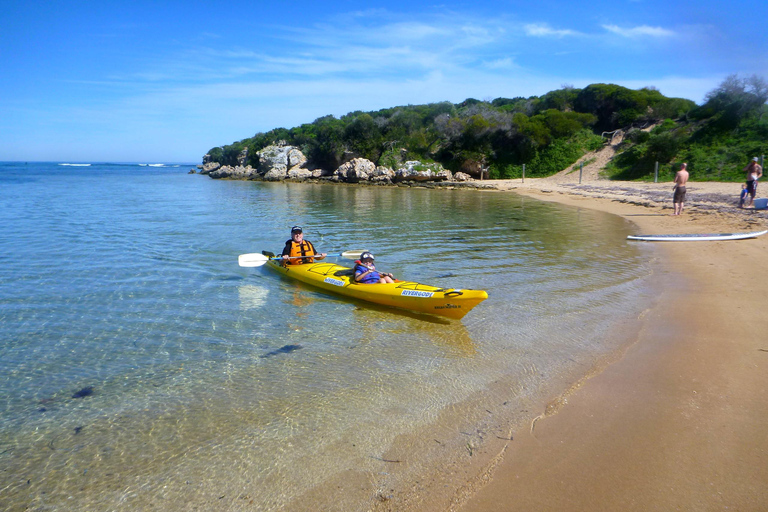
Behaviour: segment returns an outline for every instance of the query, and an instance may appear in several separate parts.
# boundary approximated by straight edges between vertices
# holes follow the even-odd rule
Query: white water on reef
[[[212,509],[221,510],[301,510],[301,500],[331,482],[348,482],[349,489],[320,492],[343,510],[368,510],[383,488],[404,485],[435,456],[426,448],[408,444],[409,467],[388,471],[386,459],[410,433],[434,427],[447,459],[465,457],[450,440],[463,425],[484,422],[485,410],[461,415],[460,423],[450,413],[503,382],[505,392],[488,398],[505,404],[497,423],[513,422],[528,404],[583,376],[598,359],[619,347],[607,334],[617,319],[635,316],[649,301],[649,265],[641,247],[625,243],[630,227],[618,217],[540,202],[509,193],[226,181],[186,175],[186,168],[103,164],[76,166],[0,163],[0,340],[0,500],[8,510]],[[445,287],[486,289],[490,296],[459,323],[353,302],[284,280],[264,268],[238,268],[238,253],[280,250],[294,224],[304,225],[306,237],[328,254],[367,248],[376,254],[378,268],[408,279]]]

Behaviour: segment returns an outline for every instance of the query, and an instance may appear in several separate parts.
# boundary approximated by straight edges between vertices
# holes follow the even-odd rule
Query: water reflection
[[[267,299],[269,292],[267,288],[255,285],[243,285],[238,287],[238,290],[240,302],[240,309],[246,311],[259,309],[263,307],[267,304]]]

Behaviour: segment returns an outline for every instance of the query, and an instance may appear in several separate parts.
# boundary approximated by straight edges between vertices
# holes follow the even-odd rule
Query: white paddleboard
[[[701,234],[680,234],[658,235],[646,235],[628,236],[626,239],[640,241],[712,241],[735,240],[754,238],[768,233],[768,230],[761,231],[740,233]]]

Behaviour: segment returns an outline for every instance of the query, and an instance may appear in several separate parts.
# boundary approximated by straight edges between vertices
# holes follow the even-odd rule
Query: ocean
[[[654,299],[648,249],[625,242],[632,227],[623,219],[598,212],[538,201],[511,193],[394,187],[221,181],[188,172],[194,165],[23,163],[0,163],[0,396],[0,501],[6,510],[370,510],[382,501],[400,499],[445,466],[473,465],[491,437],[507,437],[544,411],[540,407],[622,349],[627,337],[612,335],[625,320],[638,317]],[[238,254],[281,249],[292,225],[299,225],[319,250],[331,254],[364,249],[374,252],[378,268],[406,279],[439,286],[488,290],[489,297],[459,322],[351,301],[285,280],[265,268],[240,268]],[[441,493],[454,494],[465,477],[457,471],[441,480]]]

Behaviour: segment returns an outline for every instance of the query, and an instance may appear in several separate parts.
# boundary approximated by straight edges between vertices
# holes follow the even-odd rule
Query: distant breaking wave
[[[58,163],[57,165],[61,166],[84,167],[89,167],[93,165],[100,166],[111,166],[122,167],[139,166],[144,167],[163,168],[180,167],[180,164],[173,164],[155,163],[151,164],[143,163],[98,163],[94,164],[90,163]]]

